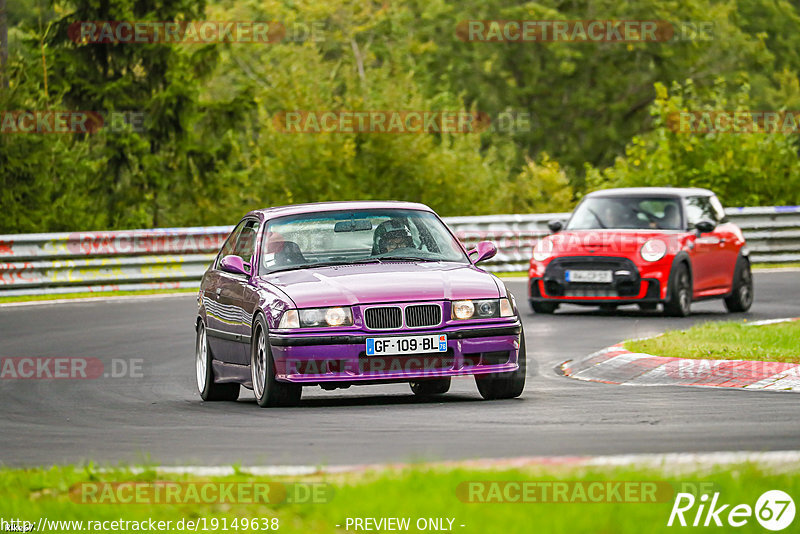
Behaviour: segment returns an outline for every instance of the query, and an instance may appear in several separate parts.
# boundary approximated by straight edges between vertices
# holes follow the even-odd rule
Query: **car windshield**
[[[567,226],[566,230],[605,229],[650,229],[681,230],[683,226],[679,198],[661,197],[588,197],[576,209]]]
[[[469,261],[461,246],[441,221],[432,213],[418,210],[398,209],[371,209],[362,210],[309,213],[282,217],[270,221],[264,233],[259,270],[260,274],[299,268],[358,263],[379,263],[383,261],[441,261],[465,263]]]

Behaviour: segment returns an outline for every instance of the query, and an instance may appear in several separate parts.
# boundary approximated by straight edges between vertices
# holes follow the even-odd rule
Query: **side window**
[[[241,257],[246,262],[251,263],[254,252],[256,238],[260,223],[256,220],[247,220],[238,237],[234,248],[233,254]]]
[[[711,196],[710,200],[712,207],[716,215],[717,222],[728,222],[728,220],[724,210],[723,206],[719,200],[716,196]]]
[[[718,222],[718,219],[710,200],[710,197],[706,196],[698,196],[696,197],[688,197],[686,200],[686,214],[689,226],[690,229],[694,229],[697,223],[702,220],[708,220]]]
[[[221,248],[220,252],[217,257],[214,267],[217,268],[222,258],[228,255],[233,254],[234,247],[241,232],[244,226],[247,221],[242,221],[236,226],[227,239]]]

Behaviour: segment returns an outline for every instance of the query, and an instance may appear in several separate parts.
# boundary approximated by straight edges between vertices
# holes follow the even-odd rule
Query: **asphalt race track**
[[[800,316],[800,272],[765,272],[756,274],[756,300],[750,314],[727,315],[721,301],[695,304],[690,319],[667,319],[629,307],[610,315],[591,308],[567,307],[554,316],[534,316],[524,304],[524,320],[528,346],[529,375],[525,393],[517,400],[482,402],[472,378],[454,379],[450,394],[433,402],[416,400],[407,385],[365,386],[327,392],[315,387],[305,389],[301,408],[259,409],[246,389],[237,403],[203,403],[196,392],[193,361],[195,296],[0,308],[0,357],[82,356],[100,358],[109,370],[112,358],[141,359],[141,377],[101,378],[90,380],[0,380],[0,462],[9,466],[91,461],[105,464],[155,462],[167,465],[214,465],[240,462],[244,465],[356,464],[377,462],[541,455],[572,455],[665,452],[790,450],[800,448],[799,395],[791,393],[676,387],[629,387],[581,382],[559,376],[555,369],[564,360],[578,358],[623,339],[649,335],[703,321],[734,318],[750,320]],[[524,281],[506,283],[521,303],[525,303]]]

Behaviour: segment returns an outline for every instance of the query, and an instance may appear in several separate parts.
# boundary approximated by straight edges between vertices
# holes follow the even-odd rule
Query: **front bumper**
[[[652,265],[644,273],[641,268],[629,258],[608,256],[568,256],[554,258],[547,266],[541,276],[530,276],[529,281],[529,301],[534,302],[553,302],[594,305],[608,303],[616,304],[625,303],[656,303],[663,302],[665,293],[662,281],[666,270],[660,262]],[[610,270],[613,274],[612,283],[576,283],[567,281],[566,271],[571,269],[584,270]]]
[[[424,330],[365,333],[319,334],[286,334],[270,333],[269,340],[276,369],[276,379],[283,381],[309,384],[322,383],[377,383],[441,377],[511,372],[518,368],[517,358],[522,327],[518,321],[487,325],[475,325]],[[403,355],[366,356],[366,338],[447,334],[447,352]]]

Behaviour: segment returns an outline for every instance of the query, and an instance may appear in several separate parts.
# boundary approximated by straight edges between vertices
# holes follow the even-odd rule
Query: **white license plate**
[[[565,274],[567,282],[577,282],[600,283],[609,283],[613,282],[613,275],[612,271],[602,270],[567,270]]]
[[[366,352],[367,356],[386,355],[410,354],[419,353],[438,353],[447,351],[447,336],[443,334],[433,334],[435,335],[391,337],[367,338],[366,343]]]

